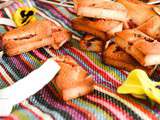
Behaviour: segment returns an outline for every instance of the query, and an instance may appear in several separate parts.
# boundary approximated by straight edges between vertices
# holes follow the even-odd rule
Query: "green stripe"
[[[72,100],[73,103],[92,113],[92,115],[96,117],[97,119],[102,120],[107,120],[108,114],[107,116],[106,112],[101,109],[99,109],[101,108],[97,106],[92,104],[87,101],[85,101],[80,98]]]

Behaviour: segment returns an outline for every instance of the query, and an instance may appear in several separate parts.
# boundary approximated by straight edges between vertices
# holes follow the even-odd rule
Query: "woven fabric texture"
[[[69,55],[75,60],[90,74],[94,77],[95,82],[100,85],[104,92],[100,92],[96,90],[92,93],[82,97],[66,102],[60,100],[55,87],[51,82],[37,93],[18,105],[15,106],[10,116],[4,118],[0,118],[6,120],[50,120],[54,119],[59,120],[113,120],[153,120],[160,119],[160,110],[159,105],[149,100],[140,100],[136,99],[131,96],[127,95],[120,95],[116,93],[116,90],[126,78],[127,72],[115,68],[104,64],[101,61],[101,55],[91,52],[84,52],[79,49],[79,45],[77,40],[72,39],[72,40],[59,50],[55,50],[46,47],[31,51],[27,53],[12,57],[8,57],[4,54],[0,60],[0,88],[3,88],[19,80],[41,65],[44,60],[53,56],[58,55]],[[18,2],[10,6],[5,9],[0,11],[0,17],[9,17],[9,15],[12,15],[17,8],[25,6],[34,6],[48,16],[58,22],[63,26],[74,33],[75,35],[80,37],[81,33],[74,31],[71,26],[71,19],[76,17],[73,9],[41,3],[36,0],[32,1],[24,0],[22,4]],[[3,33],[11,28],[7,26],[0,26],[0,32]]]

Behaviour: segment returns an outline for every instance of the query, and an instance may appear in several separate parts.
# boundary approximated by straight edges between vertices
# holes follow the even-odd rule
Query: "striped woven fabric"
[[[66,102],[59,100],[59,96],[54,85],[50,83],[37,93],[18,105],[15,106],[10,116],[0,119],[9,120],[50,120],[54,119],[61,120],[104,120],[108,119],[121,120],[156,120],[160,119],[160,110],[159,105],[148,100],[139,100],[132,97],[128,95],[120,95],[116,93],[117,87],[121,85],[122,81],[126,79],[127,72],[105,65],[101,61],[101,55],[90,52],[83,52],[79,50],[78,41],[72,40],[59,50],[54,50],[50,48],[41,48],[18,56],[12,57],[8,57],[4,55],[0,60],[0,88],[5,87],[19,80],[41,65],[43,61],[52,56],[59,55],[69,55],[74,59],[87,71],[94,77],[95,82],[99,84],[100,88],[105,92],[100,92],[96,90],[92,93],[82,97]],[[31,5],[35,6],[36,8],[40,10],[51,18],[57,21],[66,28],[73,32],[77,36],[81,36],[81,34],[73,30],[71,26],[70,20],[75,17],[76,17],[72,8],[65,8],[57,6],[45,4],[37,1],[31,2],[28,0],[24,0],[23,4],[18,2],[9,7],[4,10],[0,10],[0,15],[4,17],[8,17],[12,15],[15,10],[19,7]],[[0,27],[0,32],[4,32],[12,28],[5,26]]]

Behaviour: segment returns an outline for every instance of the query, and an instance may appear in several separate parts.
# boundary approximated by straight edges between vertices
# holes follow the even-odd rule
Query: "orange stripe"
[[[22,59],[20,60],[24,60],[23,61],[32,71],[34,68],[22,55],[21,55],[18,56]]]

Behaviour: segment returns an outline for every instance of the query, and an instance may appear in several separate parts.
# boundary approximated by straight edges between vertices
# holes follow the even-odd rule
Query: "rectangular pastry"
[[[160,41],[160,16],[158,15],[156,15],[150,19],[138,27],[137,29],[150,36],[159,41]]]
[[[98,18],[111,19],[121,21],[125,21],[127,17],[127,10],[121,3],[110,1],[104,1],[100,0],[102,1],[96,0],[81,0],[76,3],[75,9],[77,13],[77,15],[85,17]]]
[[[123,23],[118,21],[110,20],[106,19],[102,19],[86,18],[79,17],[72,20],[72,25],[75,30],[86,32],[96,36],[106,41],[107,40],[111,39],[115,34],[117,32],[118,32],[122,31],[123,27]]]
[[[154,67],[145,67],[141,65],[130,55],[123,50],[119,46],[114,43],[111,43],[104,51],[102,55],[102,59],[105,64],[111,65],[115,67],[129,71],[136,69],[140,69],[144,70],[150,75],[152,74],[153,70]]]
[[[72,99],[85,95],[93,91],[94,85],[95,83],[92,77],[92,76],[89,75],[87,71],[86,71],[73,59],[69,56],[58,56],[53,58],[60,66],[61,68],[59,72],[52,82],[54,83],[58,91],[59,92],[61,97],[66,101]]]
[[[92,35],[86,34],[88,35],[85,35],[82,39],[81,41],[80,39],[80,47],[82,50],[96,52],[102,52],[104,49],[105,45],[105,41],[102,40]]]
[[[160,42],[159,42],[156,40],[139,31],[135,29],[131,29],[133,30],[125,30],[116,34],[115,41],[118,46],[119,46],[129,54],[137,60],[140,64],[144,66],[148,66],[160,64]]]
[[[88,25],[84,24],[83,22],[78,20],[79,19],[73,19],[72,22],[72,26],[75,30],[85,32],[96,36],[102,39],[102,40],[106,40],[107,38],[106,34],[105,33],[105,32],[97,30],[98,29],[93,28]]]
[[[20,54],[26,52],[42,47],[47,46],[51,46],[55,49],[58,49],[66,42],[71,39],[71,33],[62,27],[60,26],[58,26],[52,22],[47,20],[42,20],[38,21],[35,21],[28,24],[11,30],[7,32],[3,35],[2,42],[3,49],[6,54],[10,56],[12,56]]]
[[[91,27],[100,31],[106,32],[112,29],[121,23],[120,21],[117,21],[109,19],[100,19],[92,18],[82,17],[78,17],[74,19],[76,21],[80,23],[82,23]]]
[[[155,10],[152,10],[153,5],[149,5],[139,1],[140,0],[136,1],[138,0],[118,0],[116,1],[124,5],[126,8],[128,12],[128,18],[127,22],[130,28],[134,28],[142,24],[149,19],[155,15],[157,14],[153,11]]]

